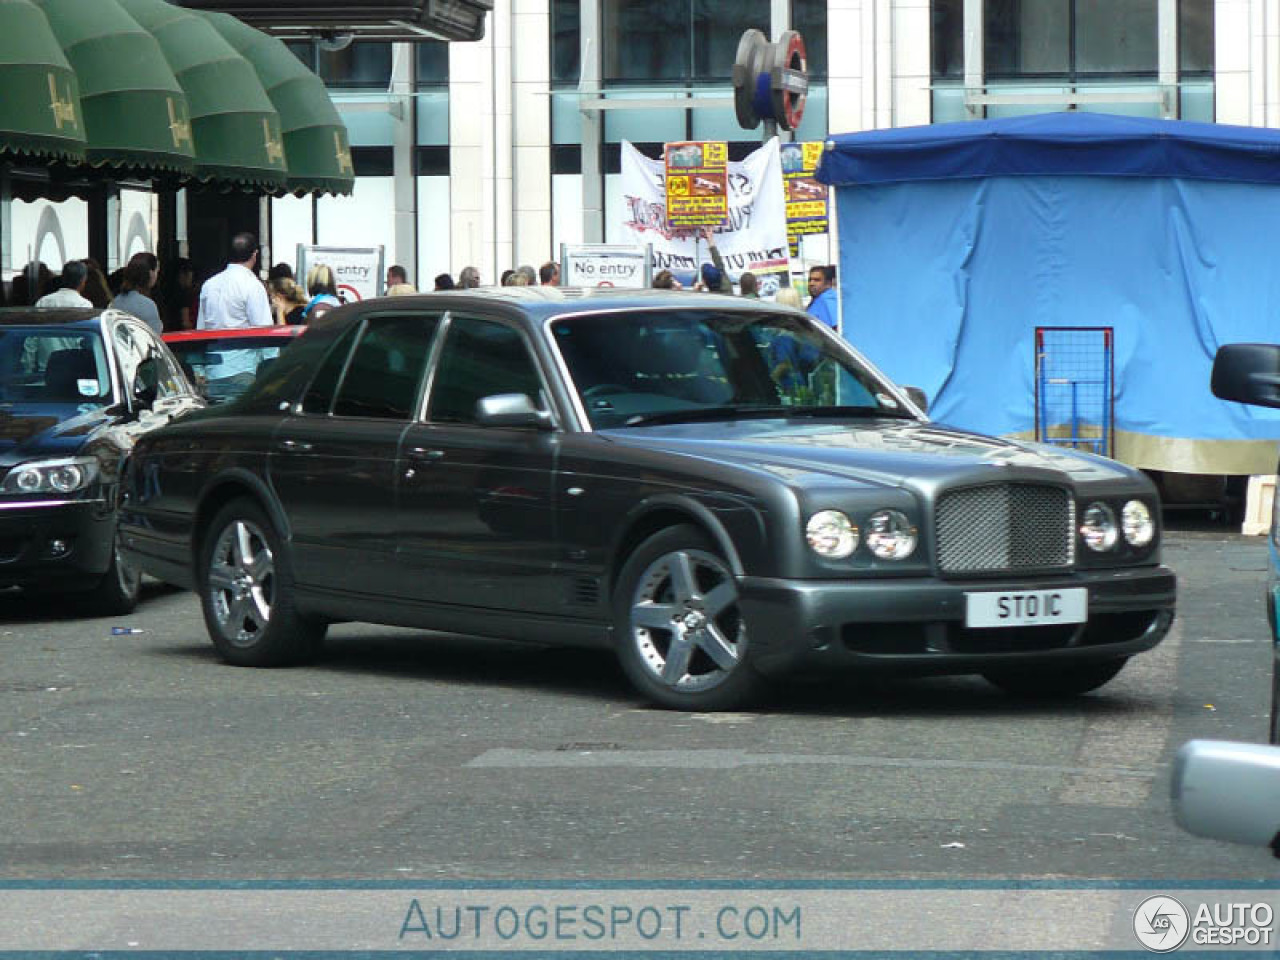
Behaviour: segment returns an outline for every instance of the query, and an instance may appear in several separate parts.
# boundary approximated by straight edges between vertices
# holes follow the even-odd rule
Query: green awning
[[[165,171],[191,173],[194,155],[187,99],[153,36],[140,27],[115,0],[33,0],[43,12],[67,60],[78,77],[88,162],[93,166],[109,165],[148,172]]]
[[[49,160],[85,161],[85,136],[78,81],[43,13],[29,0],[0,0],[0,87],[4,92],[0,99],[0,154],[30,155]]]
[[[354,186],[354,175],[347,129],[332,102],[322,81],[299,61],[282,42],[259,31],[226,14],[211,12],[199,12],[252,66],[281,118],[288,171],[287,187],[293,193],[324,192],[350,195]]]
[[[286,154],[280,116],[264,89],[253,66],[205,19],[193,12],[159,0],[118,0],[121,6],[157,40],[190,105],[191,126],[195,145],[195,167],[197,179],[279,191],[286,185]]]

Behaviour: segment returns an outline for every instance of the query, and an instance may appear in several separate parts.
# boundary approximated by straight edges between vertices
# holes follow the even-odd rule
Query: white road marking
[[[1040,775],[1049,774],[1130,779],[1146,782],[1156,777],[1156,770],[1119,765],[1111,767],[1092,765],[1085,767],[1031,764],[994,760],[964,760],[819,754],[752,753],[741,749],[665,750],[633,750],[590,752],[496,748],[485,751],[467,763],[468,768],[508,769],[513,768],[591,768],[614,767],[692,769],[733,769],[745,767],[819,765],[842,767],[869,767],[1009,772]]]

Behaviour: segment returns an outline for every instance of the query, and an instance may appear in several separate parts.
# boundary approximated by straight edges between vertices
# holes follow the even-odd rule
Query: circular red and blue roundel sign
[[[775,46],[775,61],[772,73],[773,103],[775,116],[781,126],[788,131],[797,129],[803,118],[808,89],[807,62],[806,49],[802,35],[795,31],[785,31]]]

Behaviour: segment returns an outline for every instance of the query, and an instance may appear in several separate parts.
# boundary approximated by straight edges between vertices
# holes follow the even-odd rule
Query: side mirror
[[[1177,821],[1182,828],[1193,834],[1236,843],[1270,847],[1280,855],[1277,843],[1280,838],[1280,747],[1259,744],[1193,740],[1183,745],[1175,759],[1172,787],[1173,805]]]
[[[139,411],[152,409],[157,399],[159,390],[158,385],[159,374],[158,363],[154,357],[149,357],[140,362],[135,372],[132,387],[132,393],[135,409]]]
[[[545,410],[538,409],[527,394],[516,393],[487,396],[477,401],[476,410],[477,421],[482,425],[508,427],[530,427],[542,430],[549,430],[552,426],[551,414]]]
[[[910,400],[926,414],[928,411],[928,400],[927,395],[922,388],[911,386],[906,386],[901,388]]]
[[[1230,344],[1220,347],[1215,356],[1211,378],[1211,389],[1214,395],[1222,399],[1266,407],[1280,407],[1280,344]]]

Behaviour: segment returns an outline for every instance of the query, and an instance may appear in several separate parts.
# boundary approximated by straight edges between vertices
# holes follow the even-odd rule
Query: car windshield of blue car
[[[224,339],[177,341],[167,344],[178,359],[188,378],[210,404],[226,402],[240,396],[255,380],[258,375],[268,369],[290,341],[277,338],[231,337]]]
[[[785,314],[769,315],[691,309],[618,313],[557,319],[551,330],[593,429],[744,417],[912,417],[888,385],[805,319]]]
[[[0,328],[0,403],[24,405],[46,405],[104,406],[112,403],[112,383],[102,339],[96,331],[75,328],[7,326]]]

